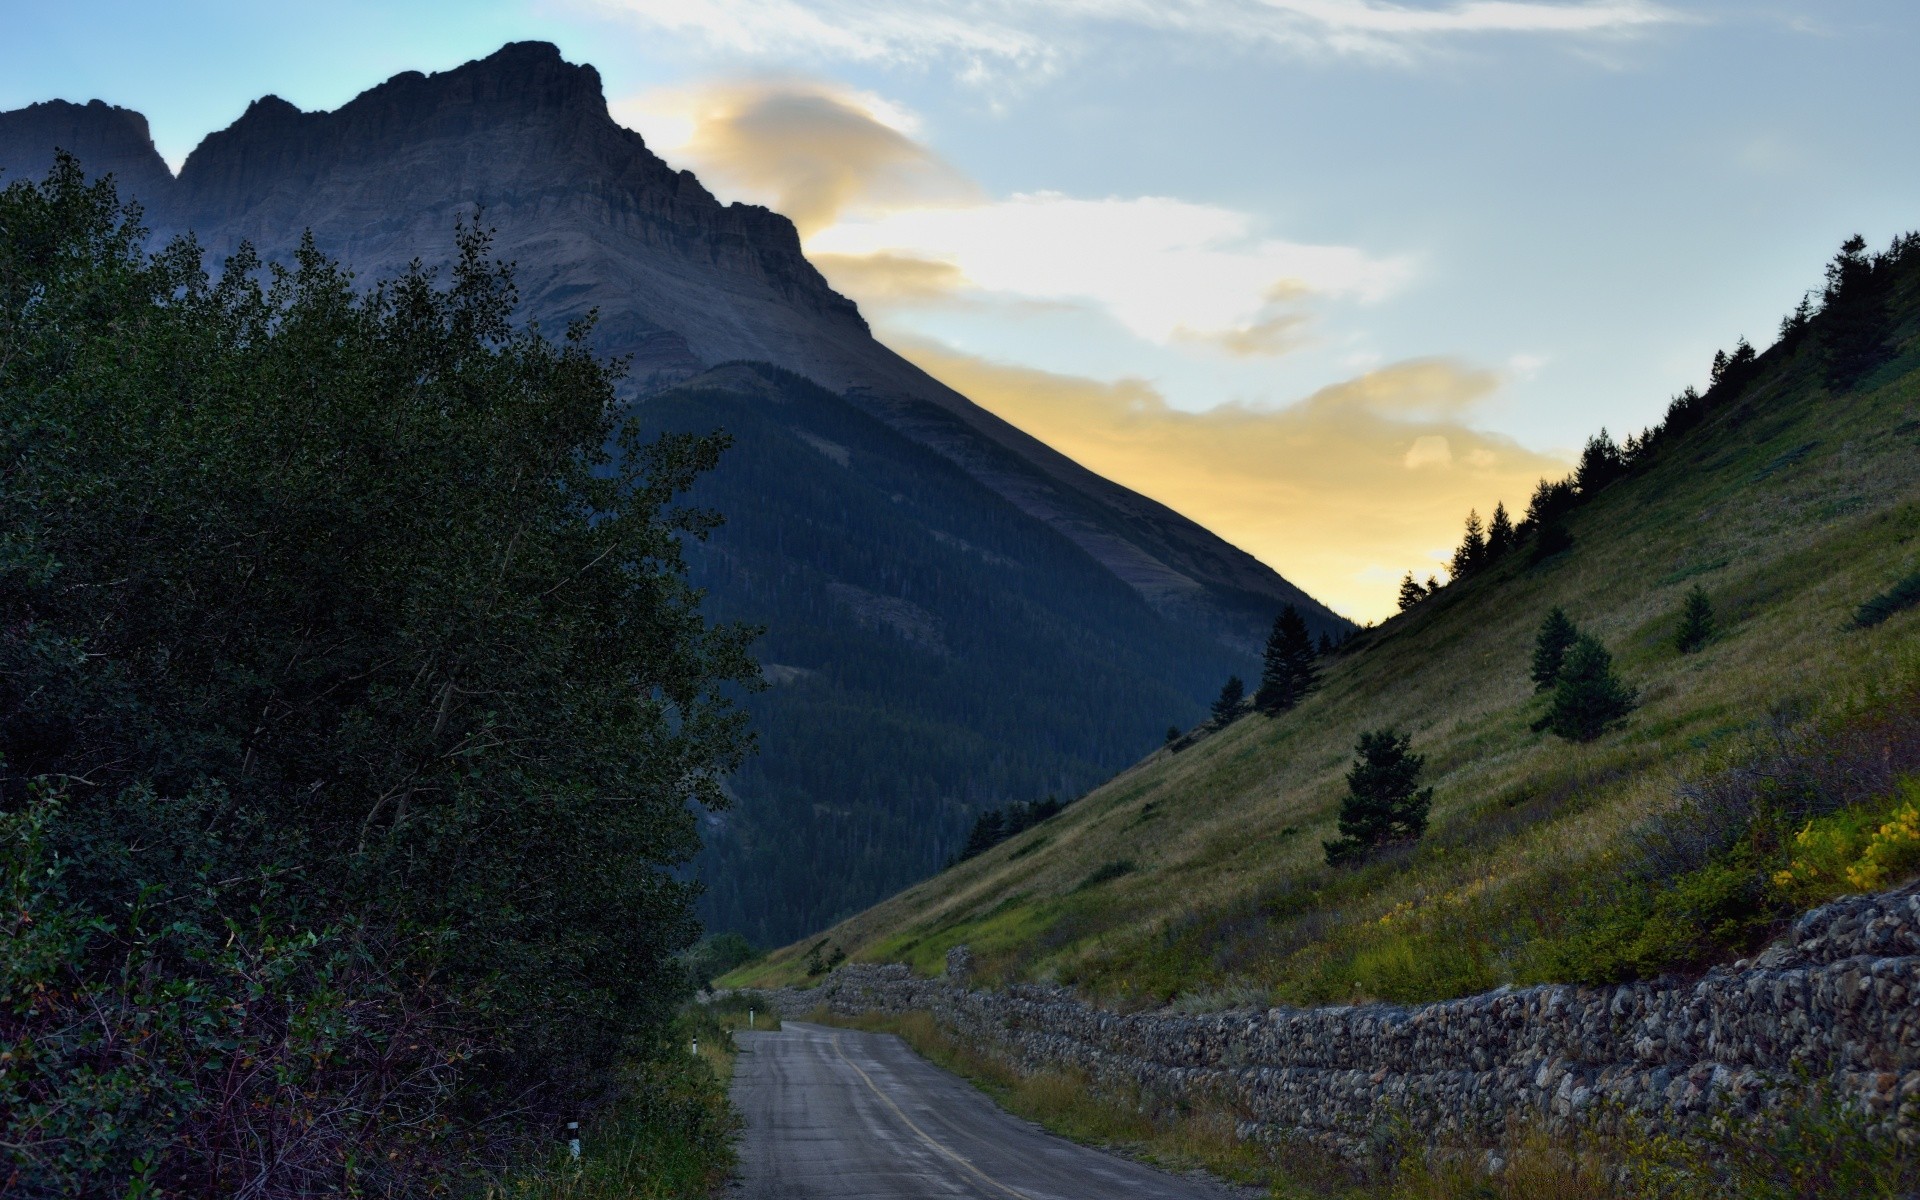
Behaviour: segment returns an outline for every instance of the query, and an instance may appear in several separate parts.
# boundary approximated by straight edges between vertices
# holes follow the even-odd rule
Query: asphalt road
[[[1165,1172],[1057,1138],[1003,1111],[974,1087],[918,1058],[899,1038],[788,1021],[780,1032],[735,1034],[740,1049],[731,1095],[747,1121],[740,1149],[741,1175],[730,1195],[745,1200],[927,1200],[946,1197],[986,1200],[1221,1200],[1241,1193]]]

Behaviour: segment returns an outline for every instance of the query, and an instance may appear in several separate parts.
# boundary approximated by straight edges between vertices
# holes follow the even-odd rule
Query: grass
[[[730,1030],[745,1025],[747,1015],[696,1004],[685,1009],[657,1054],[628,1068],[622,1098],[580,1129],[581,1155],[576,1162],[560,1137],[546,1161],[523,1164],[486,1189],[487,1200],[706,1200],[718,1191],[734,1168],[733,1141],[740,1123],[726,1095],[736,1053]]]
[[[1895,605],[1869,629],[1854,616],[1910,567],[1920,543],[1920,459],[1902,425],[1920,403],[1920,374],[1882,371],[1866,391],[1828,396],[1809,350],[1759,380],[1739,402],[1676,442],[1649,471],[1604,490],[1569,519],[1574,548],[1539,565],[1512,558],[1364,634],[1332,662],[1321,689],[1281,718],[1250,714],[1178,751],[1156,751],[1046,824],[1044,837],[991,849],[822,933],[856,961],[904,961],[920,974],[938,974],[952,945],[970,944],[979,980],[1065,983],[1112,1007],[1206,1002],[1223,995],[1293,1004],[1440,999],[1570,971],[1595,975],[1719,962],[1777,925],[1778,910],[1703,942],[1577,953],[1579,896],[1594,904],[1637,885],[1639,833],[1681,805],[1681,789],[1755,761],[1786,727],[1813,738],[1867,724],[1920,689],[1920,612]],[[1324,864],[1357,733],[1389,725],[1411,733],[1437,793],[1426,838],[1350,870]],[[1625,728],[1580,746],[1529,729],[1542,704],[1526,678],[1534,630],[1555,604],[1604,641],[1641,699]],[[1681,656],[1670,641],[1687,588],[1703,582],[1716,612],[1716,637],[1697,653]],[[802,983],[807,942],[775,952],[725,981],[737,987]],[[1728,899],[1702,874],[1675,922]],[[1741,869],[1749,879],[1782,869],[1778,837]]]

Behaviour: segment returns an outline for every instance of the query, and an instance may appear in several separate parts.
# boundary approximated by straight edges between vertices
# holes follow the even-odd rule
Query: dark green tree
[[[35,1047],[36,1075],[0,1079],[0,1141],[20,1150],[20,1113],[84,1115],[61,1089],[101,1078],[86,1056],[142,1029],[141,1086],[165,1101],[117,1109],[110,1153],[141,1156],[180,1195],[294,1188],[205,1151],[221,1111],[273,1116],[296,1093],[302,1111],[359,1111],[362,1133],[289,1132],[301,1148],[302,1191],[356,1191],[350,1161],[372,1162],[367,1190],[411,1194],[405,1159],[450,1113],[513,1114],[533,1125],[609,1096],[619,1059],[658,1034],[684,995],[695,886],[680,874],[747,743],[728,691],[756,677],[744,630],[710,625],[684,575],[682,541],[706,536],[718,518],[677,500],[721,455],[721,436],[648,437],[620,415],[617,370],[594,357],[585,325],[555,340],[516,321],[514,283],[477,230],[458,234],[454,267],[366,286],[305,243],[289,265],[270,267],[243,247],[210,279],[190,242],[150,256],[136,216],[65,158],[44,184],[13,183],[0,193],[0,454],[0,819],[55,787],[65,798],[34,816],[63,872],[58,903],[89,934],[68,957],[10,961],[6,1033]],[[128,1164],[41,1188],[31,1150],[14,1183],[32,1194],[129,1194]],[[288,1038],[251,1040],[245,1022],[275,1011]],[[166,1014],[181,996],[209,1015],[201,1026]],[[434,1013],[427,1037],[401,1019],[417,1002]],[[244,1084],[225,1073],[244,1053],[260,1063]],[[363,1020],[381,1029],[377,1044],[351,1032]],[[69,1124],[68,1145],[94,1136]]]
[[[1544,619],[1537,634],[1531,665],[1530,676],[1537,692],[1551,691],[1559,679],[1567,653],[1579,636],[1578,631],[1562,608],[1555,606]]]
[[[1579,742],[1591,741],[1624,721],[1635,704],[1636,694],[1614,672],[1611,655],[1597,639],[1581,633],[1568,651],[1553,690],[1551,706],[1545,720],[1546,728],[1564,739]]]
[[[1223,686],[1211,709],[1211,717],[1214,723],[1223,725],[1231,721],[1238,714],[1245,697],[1245,689],[1243,681],[1237,676],[1230,676]]]
[[[1516,542],[1516,533],[1510,516],[1503,503],[1498,501],[1487,528],[1486,543],[1487,561],[1492,562],[1502,559],[1513,549]]]
[[[1476,510],[1470,510],[1465,522],[1463,540],[1451,559],[1451,574],[1454,579],[1463,579],[1480,569],[1487,561],[1487,541],[1482,521]]]
[[[1351,861],[1380,846],[1417,839],[1424,833],[1434,789],[1418,787],[1425,757],[1410,752],[1411,738],[1389,729],[1363,733],[1356,744],[1356,760],[1346,776],[1349,792],[1342,804],[1339,820],[1340,839],[1322,844],[1328,863],[1334,865]]]
[[[1290,604],[1285,606],[1275,621],[1264,649],[1262,678],[1255,696],[1255,705],[1267,714],[1283,712],[1297,705],[1318,682],[1317,653],[1303,619],[1295,606]]]
[[[1687,594],[1682,611],[1680,625],[1675,638],[1676,648],[1683,654],[1691,653],[1703,647],[1714,633],[1714,616],[1711,603],[1703,587],[1695,585]]]
[[[1316,655],[1321,658],[1328,658],[1336,651],[1337,646],[1330,634],[1323,630],[1319,636],[1316,645]]]
[[[1827,284],[1823,296],[1827,384],[1836,389],[1850,388],[1884,359],[1890,325],[1888,304],[1893,273],[1888,264],[1867,252],[1865,240],[1857,234],[1846,241],[1827,269]]]
[[[1621,451],[1606,429],[1602,428],[1598,434],[1587,441],[1574,476],[1574,485],[1582,498],[1590,496],[1622,475],[1625,465]]]
[[[1168,726],[1165,736],[1165,743],[1169,745],[1179,740],[1182,735],[1182,730],[1177,726]]]
[[[1409,571],[1404,577],[1399,589],[1398,600],[1399,610],[1403,612],[1410,610],[1427,597],[1429,593],[1426,587],[1419,583]]]

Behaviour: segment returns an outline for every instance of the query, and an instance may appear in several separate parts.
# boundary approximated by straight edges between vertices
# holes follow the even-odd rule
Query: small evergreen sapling
[[[1243,681],[1237,676],[1230,676],[1212,706],[1211,715],[1214,723],[1223,725],[1231,721],[1237,714],[1244,699],[1245,689]]]
[[[1691,653],[1701,648],[1711,637],[1714,631],[1714,617],[1710,601],[1703,587],[1697,585],[1687,594],[1682,613],[1680,626],[1675,638],[1676,648],[1683,654]]]
[[[1275,622],[1264,650],[1262,679],[1255,697],[1256,706],[1266,713],[1279,713],[1294,707],[1311,691],[1318,681],[1317,654],[1303,619],[1294,605],[1285,606]]]
[[[1406,612],[1428,597],[1428,589],[1417,581],[1410,571],[1404,577],[1399,589],[1398,602],[1399,611]]]
[[[1610,654],[1598,640],[1582,633],[1568,650],[1554,687],[1552,704],[1545,720],[1546,727],[1560,737],[1577,742],[1591,741],[1622,722],[1634,706],[1636,695],[1614,672]]]
[[[1552,691],[1559,678],[1567,653],[1580,634],[1562,608],[1556,606],[1545,618],[1538,632],[1531,667],[1531,676],[1537,692]]]
[[[1411,737],[1388,729],[1363,733],[1356,744],[1356,760],[1346,776],[1350,794],[1343,800],[1339,821],[1340,839],[1322,844],[1330,866],[1352,861],[1379,846],[1418,839],[1425,831],[1434,789],[1417,787],[1425,758],[1410,752]]]

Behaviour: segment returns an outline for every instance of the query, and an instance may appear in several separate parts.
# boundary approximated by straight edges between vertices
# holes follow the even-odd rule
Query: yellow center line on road
[[[1033,1200],[1029,1196],[990,1177],[962,1156],[948,1148],[920,1128],[891,1098],[881,1091],[867,1073],[848,1057],[841,1046],[840,1035],[836,1033],[831,1038],[836,1054],[856,1072],[874,1094],[892,1110],[908,1128],[936,1152],[952,1161],[989,1186],[1017,1200]]]

